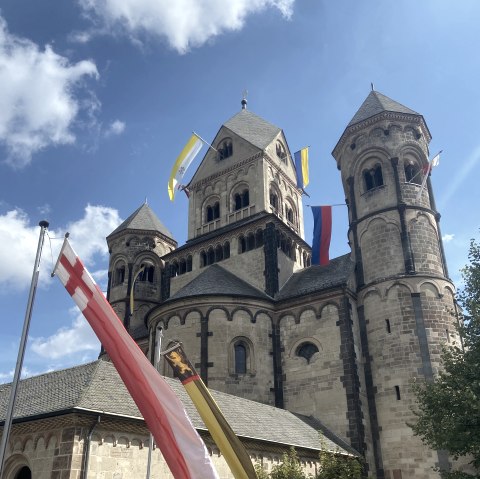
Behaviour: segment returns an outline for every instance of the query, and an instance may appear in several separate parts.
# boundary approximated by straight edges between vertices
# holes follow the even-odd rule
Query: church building
[[[438,370],[442,346],[456,340],[454,288],[448,273],[430,177],[422,184],[428,172],[430,132],[422,115],[376,91],[372,90],[346,127],[333,150],[348,208],[350,253],[330,260],[327,265],[311,265],[312,250],[304,235],[302,190],[298,188],[295,168],[284,131],[248,110],[244,99],[241,110],[222,125],[188,185],[188,239],[181,247],[147,204],[142,205],[106,238],[110,255],[107,299],[146,355],[153,361],[155,342],[161,340],[163,350],[179,341],[209,388],[222,396],[226,410],[238,399],[261,419],[264,438],[255,437],[255,421],[241,430],[242,418],[237,416],[234,428],[257,460],[297,445],[309,472],[315,472],[315,447],[286,437],[309,425],[311,431],[319,430],[343,453],[363,457],[368,475],[380,479],[439,479],[434,467],[449,467],[447,452],[428,449],[407,425],[415,420],[412,385],[414,378],[431,380]],[[104,364],[108,355],[102,350],[99,361],[81,374],[95,376],[88,389],[103,387],[96,374],[114,375]],[[140,477],[136,475],[77,474],[56,477]],[[128,421],[127,415],[122,408],[110,423]],[[161,374],[173,379],[172,369],[162,361]],[[284,436],[269,433],[285,420]],[[88,436],[88,427],[78,425],[72,433]],[[269,454],[260,452],[271,436]],[[34,420],[25,415],[16,422],[26,424]],[[78,471],[83,471],[85,459],[77,459]],[[130,296],[133,288],[134,310],[130,311]],[[81,373],[75,367],[64,376]],[[137,410],[135,429],[141,428]],[[22,478],[11,473],[6,479]],[[93,403],[84,409],[96,411]],[[37,411],[38,418],[48,412]]]

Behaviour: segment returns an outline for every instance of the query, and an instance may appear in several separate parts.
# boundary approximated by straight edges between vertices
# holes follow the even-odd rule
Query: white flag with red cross
[[[191,423],[182,403],[164,379],[156,370],[129,334],[97,285],[65,238],[54,272],[59,278],[78,306],[96,334],[111,359],[124,383],[142,415],[173,475],[177,479],[219,479],[203,441]]]

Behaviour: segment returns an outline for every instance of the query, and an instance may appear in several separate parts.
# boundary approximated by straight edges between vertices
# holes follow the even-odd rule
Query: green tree
[[[363,470],[362,466],[358,458],[351,456],[345,456],[337,452],[323,451],[320,454],[320,466],[321,468],[315,479],[361,479]]]
[[[270,474],[269,474],[257,463],[256,468],[258,479],[361,479],[362,475],[362,467],[357,458],[331,452],[322,449],[320,456],[321,471],[314,477],[304,473],[296,452],[292,447],[289,452],[283,455],[281,464],[274,466]]]
[[[464,342],[444,349],[442,356],[442,370],[433,382],[422,382],[415,385],[417,404],[417,422],[412,427],[415,433],[427,444],[434,449],[445,449],[454,457],[469,456],[473,458],[472,463],[477,473],[480,472],[480,245],[472,239],[469,252],[469,263],[462,271],[464,286],[458,294],[458,301],[462,308],[463,320],[458,330]],[[479,477],[457,472],[442,471],[442,477],[452,479]]]

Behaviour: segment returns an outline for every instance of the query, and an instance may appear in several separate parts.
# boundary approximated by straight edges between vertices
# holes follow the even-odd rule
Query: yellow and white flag
[[[178,156],[172,169],[168,183],[168,191],[170,200],[173,202],[177,185],[180,184],[183,177],[187,169],[202,147],[203,142],[194,132],[186,144],[179,156]]]

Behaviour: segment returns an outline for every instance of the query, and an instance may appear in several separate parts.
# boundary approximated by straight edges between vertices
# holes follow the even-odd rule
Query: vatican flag
[[[168,191],[170,200],[173,202],[177,185],[179,185],[187,169],[202,147],[203,141],[194,133],[193,133],[186,145],[178,156],[172,169],[168,183]]]

